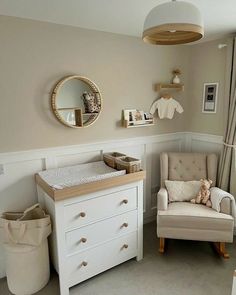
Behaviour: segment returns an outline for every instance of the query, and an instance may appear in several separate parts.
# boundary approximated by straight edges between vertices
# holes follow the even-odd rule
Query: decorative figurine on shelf
[[[144,111],[136,110],[135,110],[131,112],[132,120],[134,125],[143,124],[145,123]]]
[[[173,84],[180,84],[180,80],[179,75],[180,77],[181,73],[180,69],[174,69],[172,72],[173,76],[174,74],[173,80]]]
[[[98,104],[102,102],[100,101],[98,101],[98,97],[96,93],[83,92],[82,97],[81,97],[84,103],[85,111],[85,113],[98,113],[100,110],[101,106]]]

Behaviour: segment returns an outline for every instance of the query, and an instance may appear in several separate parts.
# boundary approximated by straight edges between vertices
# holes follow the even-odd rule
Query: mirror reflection
[[[84,127],[91,125],[98,117],[101,111],[102,103],[101,95],[99,90],[96,85],[90,80],[84,77],[76,76],[71,76],[63,79],[57,84],[54,90],[52,98],[52,104],[53,110],[56,116],[60,122],[67,126],[75,128]]]

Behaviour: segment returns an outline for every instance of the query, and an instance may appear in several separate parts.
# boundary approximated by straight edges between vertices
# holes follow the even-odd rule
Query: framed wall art
[[[202,110],[203,113],[216,113],[217,106],[218,90],[219,83],[204,83],[203,95]]]

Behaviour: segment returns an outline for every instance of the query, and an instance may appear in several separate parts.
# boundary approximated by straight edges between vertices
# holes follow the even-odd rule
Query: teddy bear
[[[209,190],[211,186],[212,182],[212,180],[208,179],[201,179],[201,186],[200,190],[198,194],[195,198],[191,199],[191,201],[189,202],[196,204],[203,204],[207,206],[208,207],[212,207],[212,204],[210,198],[210,190]]]

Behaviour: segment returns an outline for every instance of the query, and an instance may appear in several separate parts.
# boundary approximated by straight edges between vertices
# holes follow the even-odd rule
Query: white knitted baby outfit
[[[150,111],[151,114],[154,114],[156,110],[158,110],[158,114],[160,119],[169,118],[167,119],[172,119],[174,115],[174,112],[177,111],[178,113],[182,113],[184,111],[182,107],[179,102],[172,98],[166,99],[162,97],[162,98],[159,99],[152,104]]]

